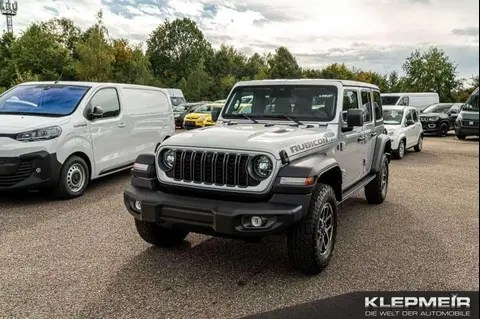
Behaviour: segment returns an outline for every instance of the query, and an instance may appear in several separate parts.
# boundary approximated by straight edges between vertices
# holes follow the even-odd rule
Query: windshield
[[[381,99],[382,105],[396,105],[397,101],[401,98],[398,96],[381,96]]]
[[[422,110],[422,113],[446,113],[452,106],[452,104],[433,104]]]
[[[174,112],[184,112],[186,110],[187,106],[182,104],[183,105],[181,105],[174,107]]]
[[[387,125],[400,125],[402,121],[404,112],[403,110],[394,110],[384,109],[383,112],[384,123]]]
[[[83,86],[52,84],[37,84],[35,85],[21,85],[16,87],[0,96],[0,113],[7,114],[14,114],[29,115],[38,114],[48,116],[64,116],[69,115],[74,112],[76,108],[90,87]]]
[[[173,106],[180,106],[178,105],[182,104],[186,103],[186,100],[182,97],[171,97],[171,101]]]
[[[478,102],[479,94],[479,89],[477,88],[468,99],[464,106],[463,106],[462,110],[467,111],[475,112],[479,112],[479,100]]]
[[[330,121],[334,119],[337,94],[337,88],[333,86],[282,85],[266,86],[238,87],[234,89],[223,111],[222,117],[227,119],[242,118],[247,115],[251,118],[280,119],[285,121],[285,116],[291,117],[299,120],[312,121]]]

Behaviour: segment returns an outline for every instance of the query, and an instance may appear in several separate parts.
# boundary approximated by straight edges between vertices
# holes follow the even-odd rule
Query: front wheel
[[[404,157],[406,148],[404,140],[400,140],[399,143],[397,150],[393,152],[394,157],[397,159],[402,159]]]
[[[178,244],[182,242],[187,236],[188,232],[166,228],[159,225],[155,223],[143,221],[135,219],[135,225],[138,233],[143,240],[153,245],[160,247],[170,247]]]
[[[365,192],[366,198],[369,204],[379,204],[383,203],[386,198],[387,193],[388,189],[389,171],[389,167],[388,160],[386,154],[382,154],[381,168],[374,179],[370,183],[365,186]]]
[[[66,160],[62,167],[59,178],[58,184],[54,192],[55,196],[65,199],[69,199],[81,196],[84,192],[89,182],[90,178],[90,173],[89,168],[87,164],[84,159],[78,156],[72,156]]]
[[[307,214],[299,223],[295,225],[289,230],[287,238],[287,246],[289,258],[291,263],[296,270],[311,275],[319,274],[329,263],[334,250],[337,228],[337,203],[334,191],[331,186],[323,184],[318,184],[314,190]]]
[[[449,127],[448,127],[447,123],[442,123],[439,128],[437,134],[437,136],[442,137],[446,136],[448,132]]]

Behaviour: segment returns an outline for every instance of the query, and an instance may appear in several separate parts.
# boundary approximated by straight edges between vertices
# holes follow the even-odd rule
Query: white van
[[[174,134],[175,129],[172,105],[167,90],[153,87],[113,83],[71,82],[28,82],[14,87],[0,95],[0,192],[14,190],[52,188],[57,195],[64,198],[72,198],[82,195],[89,181],[130,168],[139,154],[146,153],[153,153],[162,141]]]
[[[399,106],[410,106],[414,107],[419,111],[433,104],[440,103],[439,97],[438,93],[422,92],[424,93],[410,93],[382,93],[381,96],[382,101],[382,105]]]
[[[181,89],[173,88],[167,88],[166,90],[168,91],[173,107],[175,107],[182,104],[187,103],[185,98]]]

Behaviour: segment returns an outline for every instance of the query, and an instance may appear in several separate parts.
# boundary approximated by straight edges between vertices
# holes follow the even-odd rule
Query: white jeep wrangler
[[[365,188],[366,200],[372,204],[382,203],[387,196],[391,141],[384,133],[380,92],[378,87],[370,84],[343,80],[271,80],[240,82],[233,87],[223,108],[211,115],[216,125],[177,134],[164,141],[154,155],[146,154],[138,156],[132,172],[131,184],[124,192],[124,202],[129,212],[134,218],[139,235],[147,242],[162,248],[181,243],[190,232],[256,241],[268,235],[287,233],[288,253],[293,266],[300,271],[310,274],[317,274],[328,265],[333,252],[336,238],[338,205],[360,190]],[[239,109],[244,96],[253,96],[248,112]]]

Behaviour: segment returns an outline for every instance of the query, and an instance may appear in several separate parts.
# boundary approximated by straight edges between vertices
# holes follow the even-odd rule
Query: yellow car
[[[187,114],[184,119],[183,127],[187,130],[203,127],[207,124],[208,125],[215,125],[211,118],[211,114],[214,108],[222,108],[224,104],[218,103],[208,103],[210,104],[205,104],[198,107],[192,111],[192,113]]]

